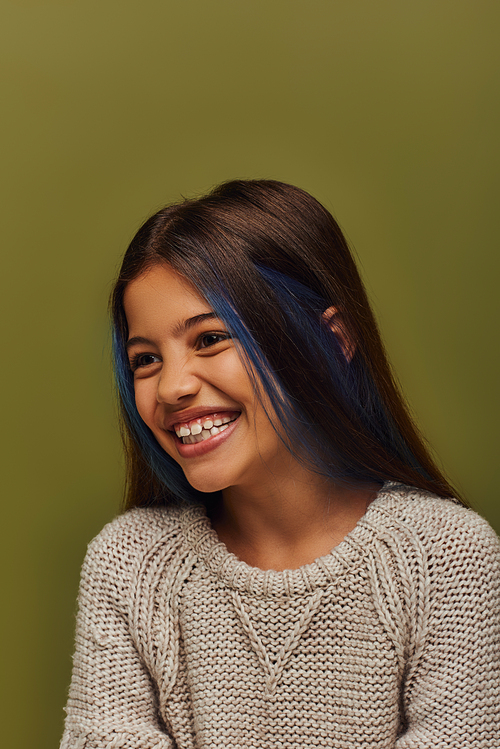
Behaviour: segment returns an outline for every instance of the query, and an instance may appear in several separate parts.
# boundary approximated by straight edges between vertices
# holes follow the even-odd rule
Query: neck
[[[282,477],[270,474],[266,482],[259,481],[258,486],[244,486],[230,487],[223,491],[221,502],[210,511],[212,523],[220,539],[232,553],[252,566],[277,570],[298,568],[330,552],[355,526],[364,513],[380,487],[373,485],[341,486],[302,468],[290,467],[291,471]]]

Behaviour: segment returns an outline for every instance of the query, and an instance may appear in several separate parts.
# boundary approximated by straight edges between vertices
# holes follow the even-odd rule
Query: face
[[[158,264],[127,285],[124,298],[124,305],[129,331],[127,347],[134,378],[135,397],[138,412],[161,446],[182,468],[189,483],[199,491],[210,492],[235,487],[253,487],[286,469],[291,456],[279,439],[255,393],[254,388],[226,328],[192,284],[166,264]]]

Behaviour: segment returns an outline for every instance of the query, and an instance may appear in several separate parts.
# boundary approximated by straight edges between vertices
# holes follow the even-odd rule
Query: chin
[[[224,481],[222,481],[220,475],[217,477],[208,475],[198,476],[185,475],[188,482],[196,491],[209,494],[221,491],[227,488],[231,484]]]

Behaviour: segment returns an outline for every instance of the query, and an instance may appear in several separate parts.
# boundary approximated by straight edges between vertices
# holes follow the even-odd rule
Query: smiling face
[[[182,468],[188,481],[194,488],[204,492],[211,492],[239,486],[250,488],[288,469],[291,456],[278,437],[255,393],[254,387],[226,328],[192,284],[166,264],[157,264],[130,283],[125,290],[124,306],[129,332],[127,347],[134,378],[135,398],[138,412],[161,446]]]

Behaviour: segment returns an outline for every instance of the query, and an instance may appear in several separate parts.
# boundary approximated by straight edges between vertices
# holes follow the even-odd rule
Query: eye
[[[198,340],[198,349],[205,349],[213,346],[223,341],[230,339],[230,334],[226,332],[211,332],[209,333],[205,333],[200,336]]]
[[[136,354],[131,360],[130,365],[130,369],[134,372],[140,368],[149,366],[156,363],[160,361],[160,357],[156,355],[148,353],[144,353],[142,354]]]

